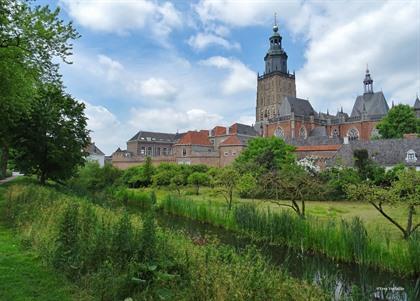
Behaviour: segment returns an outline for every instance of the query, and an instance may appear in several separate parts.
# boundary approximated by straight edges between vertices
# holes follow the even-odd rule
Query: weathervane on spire
[[[274,20],[273,31],[276,32],[278,31],[277,18],[277,14],[275,11],[274,16]]]

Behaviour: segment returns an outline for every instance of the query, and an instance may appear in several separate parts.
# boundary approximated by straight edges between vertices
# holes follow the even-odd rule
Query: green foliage
[[[53,259],[53,264],[55,268],[61,268],[68,277],[74,276],[75,277],[79,276],[74,271],[78,271],[80,262],[79,253],[79,223],[78,221],[79,209],[77,204],[70,204],[65,210],[62,220],[59,226],[58,234],[56,240],[56,248]]]
[[[105,190],[114,186],[118,185],[119,182],[122,175],[122,171],[108,164],[102,167],[101,168],[97,162],[86,162],[84,166],[79,168],[77,172],[67,183],[72,190],[76,191],[80,194],[92,194]]]
[[[59,8],[52,12],[48,6],[34,6],[28,1],[11,0],[7,1],[1,0],[0,5],[0,39],[1,43],[0,52],[0,101],[0,146],[2,153],[0,160],[0,177],[6,172],[9,150],[14,147],[20,145],[16,138],[23,134],[27,127],[22,133],[22,127],[17,127],[22,123],[21,119],[30,112],[30,105],[40,85],[47,83],[60,84],[60,76],[57,69],[59,65],[55,59],[60,58],[67,63],[67,57],[71,55],[72,47],[71,40],[78,38],[78,34],[71,23],[65,24],[59,17]]]
[[[197,195],[199,194],[199,190],[200,186],[207,185],[209,182],[209,178],[207,174],[203,172],[194,172],[188,176],[188,182],[189,184],[194,186],[195,187],[195,191]]]
[[[409,105],[399,104],[390,109],[388,113],[376,126],[378,130],[381,137],[388,139],[389,138],[402,138],[404,134],[411,133],[415,133],[420,134],[420,119],[416,117],[415,113]]]
[[[85,105],[75,100],[69,95],[66,94],[59,88],[51,86],[45,88],[39,96],[31,104],[31,111],[28,117],[20,124],[21,128],[19,131],[20,135],[15,162],[18,169],[26,174],[33,174],[37,175],[43,184],[48,178],[59,182],[69,178],[78,169],[76,168],[84,163],[84,154],[81,150],[85,148],[89,142],[86,118],[84,114]]]
[[[130,297],[134,300],[208,300],[212,296],[219,300],[242,300],[243,295],[246,299],[259,300],[324,300],[324,295],[310,286],[287,278],[274,268],[254,249],[250,248],[239,254],[233,248],[211,244],[197,246],[184,236],[168,231],[163,231],[156,227],[153,216],[149,215],[142,222],[138,217],[119,212],[109,210],[90,204],[84,199],[75,198],[55,192],[50,188],[17,185],[10,187],[6,207],[9,207],[7,218],[16,225],[18,233],[40,254],[47,264],[53,263],[50,254],[62,244],[72,252],[62,254],[66,261],[57,261],[56,268],[58,272],[65,272],[80,288],[91,291],[98,298],[104,300],[123,300]],[[68,265],[68,258],[76,258],[75,264]],[[64,224],[70,225],[72,230],[64,229]],[[91,208],[86,212],[84,205]],[[63,240],[56,237],[69,237]],[[87,229],[87,220],[91,225]]]
[[[350,197],[355,200],[368,202],[386,218],[391,223],[397,227],[402,232],[404,239],[408,239],[420,226],[420,223],[414,224],[413,218],[416,214],[416,207],[420,206],[420,171],[416,171],[414,168],[410,168],[397,172],[398,179],[396,181],[392,182],[390,187],[380,187],[366,183],[360,183],[357,185],[349,185],[347,188],[347,192]],[[392,204],[399,203],[407,207],[407,222],[405,226],[402,225],[395,220],[383,207],[384,204],[394,205]]]
[[[373,161],[369,156],[367,149],[358,149],[353,151],[354,159],[354,164],[358,172],[360,179],[364,181],[368,180],[373,182],[378,185],[382,183],[386,180],[385,177],[385,169],[378,164]]]
[[[345,189],[348,185],[353,184],[357,184],[361,182],[360,176],[356,170],[352,168],[342,167],[333,167],[325,170],[320,173],[320,179],[325,183],[326,187],[326,198],[332,200],[338,200],[347,198],[346,190]]]
[[[236,188],[238,181],[239,177],[239,173],[232,167],[227,166],[221,169],[218,175],[216,180],[216,184],[218,187],[218,191],[222,194],[226,201],[228,206],[228,209],[231,210],[233,203],[233,193]]]
[[[257,196],[258,194],[258,190],[257,192],[258,187],[256,178],[254,177],[252,173],[244,173],[239,179],[238,184],[238,188],[239,196],[242,198],[252,198]]]
[[[124,171],[122,178],[122,182],[131,188],[147,187],[151,185],[155,173],[155,169],[151,162],[151,158],[147,156],[145,163],[139,166],[132,167]]]
[[[415,258],[419,253],[414,249],[420,247],[420,240],[413,240],[411,246],[401,241],[385,243],[385,237],[369,236],[364,225],[357,217],[350,222],[330,220],[319,220],[309,215],[305,220],[287,210],[273,212],[269,209],[263,210],[252,204],[243,204],[235,206],[232,211],[210,202],[194,202],[170,196],[161,201],[161,206],[164,212],[187,217],[198,221],[208,223],[234,231],[257,240],[290,247],[299,252],[306,251],[321,253],[332,259],[347,262],[356,262],[404,274],[417,274],[419,266],[411,263],[419,261]]]
[[[286,144],[283,140],[276,137],[257,137],[250,140],[246,149],[242,151],[236,159],[234,164],[241,174],[252,171],[257,174],[260,174],[267,171],[279,170],[283,166],[294,162],[294,157],[293,153],[294,147]]]
[[[185,177],[181,174],[177,174],[173,176],[170,181],[170,188],[175,189],[178,193],[179,196],[181,194],[181,190],[182,188],[185,184]]]

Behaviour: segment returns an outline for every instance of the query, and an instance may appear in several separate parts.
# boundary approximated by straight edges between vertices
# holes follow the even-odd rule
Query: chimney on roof
[[[405,139],[407,139],[412,140],[417,138],[417,134],[415,133],[406,133],[408,134],[404,134],[403,137]]]

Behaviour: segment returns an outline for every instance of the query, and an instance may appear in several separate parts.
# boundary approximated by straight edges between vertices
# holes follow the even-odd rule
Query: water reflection
[[[377,300],[396,301],[420,301],[420,279],[410,279],[359,265],[337,263],[325,257],[262,243],[257,243],[258,247],[278,266],[292,277],[303,279],[320,287],[329,293],[333,301]],[[171,215],[158,214],[157,218],[158,224],[162,227],[174,230],[181,230],[188,235],[196,239],[207,236],[216,237],[221,243],[228,244],[240,249],[251,243],[250,240],[218,227]]]

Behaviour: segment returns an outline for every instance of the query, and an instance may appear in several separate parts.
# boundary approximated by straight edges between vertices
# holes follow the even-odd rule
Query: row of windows
[[[347,132],[347,136],[348,136],[350,141],[358,140],[359,138],[359,132],[356,128],[352,128]],[[285,136],[284,130],[280,127],[275,130],[274,134],[275,136],[280,138],[284,138]],[[305,139],[307,138],[307,132],[305,128],[301,127],[299,131],[299,137]],[[339,132],[337,128],[335,128],[332,133],[333,138],[334,137],[339,137]],[[376,134],[377,129],[372,130],[372,135]]]
[[[232,151],[230,152],[226,151],[225,153],[224,151],[224,156],[230,156],[228,155],[235,156],[236,156],[237,152],[236,154],[236,151]]]
[[[153,152],[153,148],[151,147],[141,147],[140,150],[140,155],[145,156],[159,156],[164,155],[162,156],[167,156],[171,154],[171,149],[169,148],[165,148],[161,149],[160,147],[155,148],[154,154]]]

